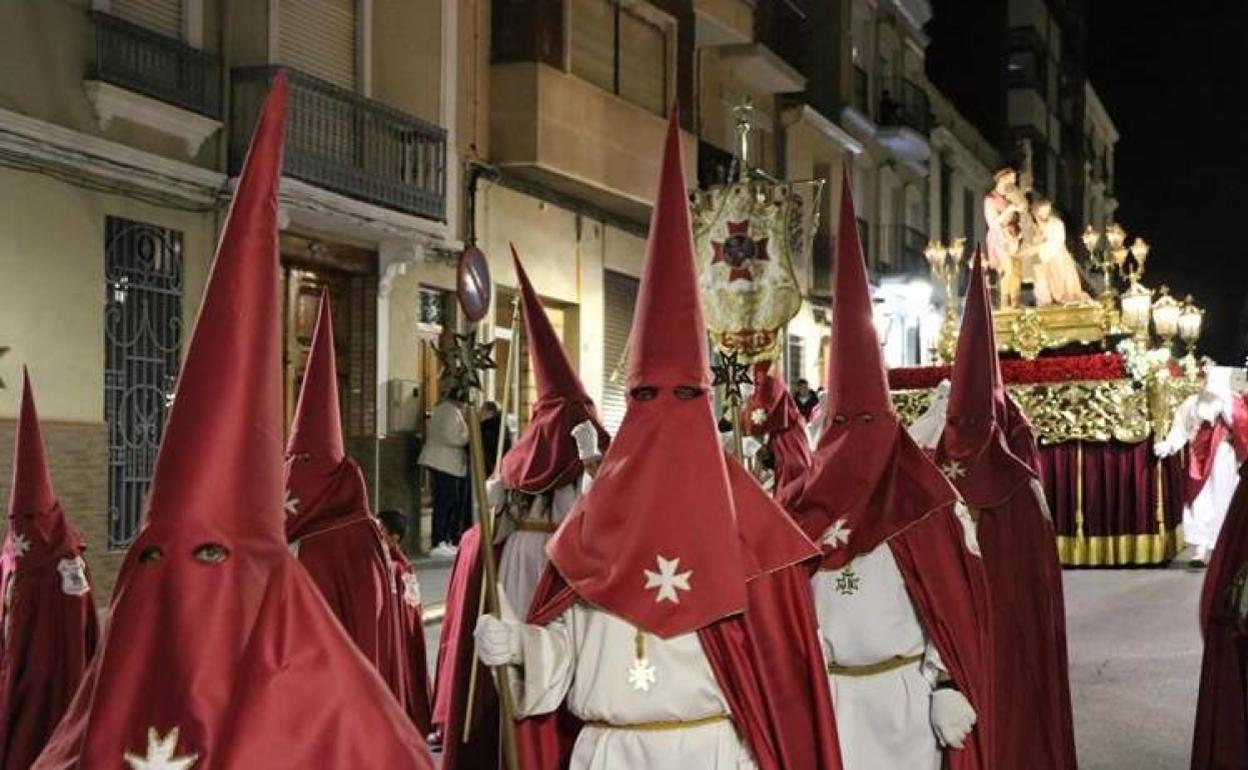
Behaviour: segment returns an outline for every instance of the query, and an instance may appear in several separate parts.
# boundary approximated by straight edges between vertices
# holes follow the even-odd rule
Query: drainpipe
[[[478,183],[482,177],[491,182],[496,182],[501,178],[501,174],[497,167],[475,160],[470,160],[466,162],[464,214],[464,243],[466,247],[476,245],[476,210]]]

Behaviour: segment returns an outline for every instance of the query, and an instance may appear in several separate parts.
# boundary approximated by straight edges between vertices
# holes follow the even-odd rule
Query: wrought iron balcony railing
[[[304,73],[286,67],[289,85],[284,171],[286,175],[359,200],[437,221],[445,220],[446,176],[446,133],[443,128]],[[232,70],[232,116],[230,131],[230,162],[232,173],[239,172],[256,117],[271,80],[282,67],[260,66]]]
[[[105,13],[92,12],[95,35],[94,59],[88,65],[88,79],[102,81],[213,118],[221,117],[221,96],[220,65],[217,57],[173,39]]]
[[[881,228],[883,237],[882,246],[879,263],[879,271],[882,275],[893,276],[922,274],[926,269],[927,262],[923,253],[927,243],[927,235],[919,229],[905,225],[886,225]]]
[[[905,78],[892,81],[882,89],[879,104],[878,121],[881,126],[906,126],[924,135],[930,134],[932,121],[929,100],[922,87]]]

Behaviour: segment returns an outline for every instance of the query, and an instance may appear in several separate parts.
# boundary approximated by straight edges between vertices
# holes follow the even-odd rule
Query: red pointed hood
[[[952,374],[945,429],[936,450],[937,462],[970,506],[981,509],[998,507],[1033,477],[1027,466],[1009,451],[1000,421],[1006,412],[1006,395],[1000,373],[992,323],[992,317],[981,254],[977,252],[972,267]]]
[[[328,294],[321,294],[317,321],[290,436],[287,443],[285,469],[285,536],[292,543],[317,532],[370,516],[370,508],[367,487],[361,470],[356,462],[346,455],[342,436],[332,310]]]
[[[29,374],[23,368],[23,390],[16,432],[12,482],[9,501],[10,524],[2,556],[6,572],[10,567],[21,574],[77,555],[85,549],[84,539],[69,523],[54,492],[45,454],[45,447]]]
[[[287,455],[310,455],[319,460],[336,464],[346,456],[341,426],[340,406],[332,314],[328,292],[323,292],[319,300],[318,318],[286,450]]]
[[[543,306],[526,273],[513,244],[512,252],[522,303],[522,309],[526,332],[526,342],[537,388],[537,399],[524,433],[502,460],[501,477],[508,488],[532,494],[537,494],[579,479],[584,469],[571,430],[588,419],[593,423],[599,434],[599,448],[605,450],[610,438],[600,422],[595,408],[552,326]]]
[[[827,370],[827,395],[823,430],[810,468],[792,511],[807,534],[818,540],[829,534],[824,544],[826,569],[840,568],[858,554],[866,553],[927,514],[955,501],[955,493],[924,453],[913,442],[893,411],[878,337],[872,322],[872,302],[847,175],[843,181],[834,270],[832,340]]]
[[[675,109],[669,127],[631,339],[628,410],[589,492],[583,496],[546,548],[552,563],[579,598],[618,616],[640,628],[665,638],[696,630],[745,609],[747,572],[741,549],[727,471],[712,409],[708,369],[707,338],[696,284],[692,236]]]
[[[116,585],[105,635],[74,700],[34,768],[115,767],[126,753],[151,757],[151,732],[162,737],[177,729],[177,756],[197,755],[201,767],[322,767],[323,742],[305,740],[308,726],[333,724],[352,736],[335,744],[353,749],[349,762],[336,761],[332,766],[373,767],[400,754],[415,768],[430,767],[426,757],[408,746],[422,743],[415,730],[370,732],[366,741],[354,734],[403,712],[339,625],[328,620],[328,610],[311,579],[288,552],[283,529],[282,429],[283,421],[277,212],[287,85],[279,73],[263,107],[223,231],[159,451],[144,526],[128,552]],[[309,722],[287,718],[291,702],[307,703],[304,691],[350,693],[349,697],[315,705]],[[282,750],[237,753],[241,747],[256,745],[258,736]],[[279,649],[260,642],[277,634],[287,643]],[[263,686],[265,698],[251,697]]]

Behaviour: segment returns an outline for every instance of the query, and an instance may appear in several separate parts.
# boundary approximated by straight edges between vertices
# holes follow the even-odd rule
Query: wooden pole
[[[487,499],[484,471],[484,448],[481,434],[478,408],[470,398],[466,406],[471,458],[471,470],[474,496],[476,500],[481,534],[481,555],[483,566],[483,582],[482,589],[490,613],[499,619],[502,615],[498,591],[497,566],[493,549],[494,535],[493,511]],[[495,684],[498,692],[500,711],[500,735],[504,765],[511,770],[520,770],[514,731],[515,708],[513,703],[511,683],[511,671],[506,665],[494,668]]]
[[[520,295],[517,291],[512,301],[511,333],[509,351],[502,384],[502,403],[500,409],[500,427],[497,445],[494,449],[496,453],[494,468],[498,468],[503,455],[511,394],[511,382],[513,373],[519,372],[515,363],[520,350],[520,336],[522,327],[518,321],[520,310]],[[470,671],[463,730],[461,732],[462,743],[466,744],[471,740],[472,722],[479,666],[478,662],[474,659]],[[486,592],[480,590],[477,612],[478,618],[484,613]],[[493,543],[487,545],[492,549]]]

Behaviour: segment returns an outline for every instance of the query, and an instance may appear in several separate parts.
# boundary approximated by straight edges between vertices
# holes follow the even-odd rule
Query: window
[[[796,383],[796,381],[805,377],[805,339],[795,335],[787,335],[786,358],[784,365],[784,373],[788,383]]]
[[[278,33],[278,61],[341,87],[354,90],[357,84],[357,0],[279,0],[277,15]]]
[[[183,237],[181,232],[110,216],[105,221],[104,348],[104,410],[108,433],[108,548],[124,549],[139,531],[143,505],[180,366],[182,345]]]
[[[977,238],[975,223],[975,216],[977,208],[975,204],[975,198],[974,194],[970,188],[963,188],[963,211],[962,236],[967,239],[968,248],[973,249]]]
[[[951,236],[952,201],[953,193],[952,181],[953,169],[947,162],[942,161],[940,165],[940,177],[939,181],[940,193],[940,205],[938,230],[937,237],[942,240],[948,240]]]
[[[659,115],[665,115],[668,101],[668,81],[669,41],[665,25],[651,18],[642,7],[624,7],[610,0],[570,0],[571,25],[570,44],[571,71],[574,75]]]

